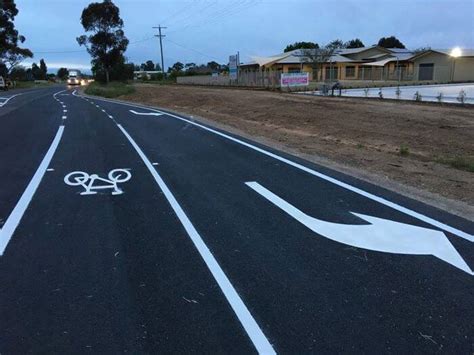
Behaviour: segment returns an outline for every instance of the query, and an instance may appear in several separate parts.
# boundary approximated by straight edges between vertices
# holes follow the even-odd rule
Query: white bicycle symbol
[[[97,191],[92,190],[113,189],[112,195],[118,195],[124,192],[118,188],[117,184],[122,183],[127,181],[131,179],[131,174],[128,170],[124,169],[113,169],[108,174],[108,179],[100,177],[96,174],[89,175],[88,173],[81,171],[75,171],[68,174],[64,177],[64,181],[67,185],[74,186],[83,186],[86,191],[79,193],[82,195],[88,195],[97,194]],[[100,181],[98,185],[94,185],[96,181]]]

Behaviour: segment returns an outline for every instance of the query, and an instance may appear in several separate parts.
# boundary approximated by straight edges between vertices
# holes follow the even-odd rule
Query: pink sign
[[[309,73],[282,73],[281,76],[281,86],[305,86],[309,85]]]

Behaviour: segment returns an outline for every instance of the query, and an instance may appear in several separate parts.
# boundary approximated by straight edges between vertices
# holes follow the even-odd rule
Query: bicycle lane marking
[[[7,218],[3,226],[0,230],[0,256],[2,256],[22,218],[36,191],[49,165],[60,142],[64,131],[64,125],[60,125],[56,134],[50,146],[43,159],[28,185],[19,200],[10,214]],[[63,90],[52,95],[56,100],[56,95],[67,90]]]
[[[173,194],[159,174],[152,163],[125,129],[116,121],[112,115],[105,112],[103,113],[112,120],[124,135],[140,157],[166,198],[197,250],[234,312],[256,349],[261,354],[274,354],[276,353],[269,341],[254,318],[210,250],[176,199]],[[74,95],[80,99],[85,98]]]

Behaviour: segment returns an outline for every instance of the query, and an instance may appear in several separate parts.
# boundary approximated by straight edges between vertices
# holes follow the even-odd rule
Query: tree
[[[146,71],[154,71],[155,69],[155,65],[152,60],[149,60],[145,62],[147,63],[142,63],[140,67],[141,70]]]
[[[378,46],[380,46],[386,48],[399,48],[404,49],[406,48],[404,44],[394,36],[389,36],[391,37],[382,37],[378,42]]]
[[[308,63],[310,63],[313,71],[313,79],[319,79],[319,73],[322,68],[323,64],[327,62],[331,57],[334,53],[336,49],[334,45],[333,41],[321,48],[313,49],[304,49],[303,52],[304,55],[303,60]]]
[[[61,80],[65,80],[69,74],[69,73],[68,69],[63,67],[64,68],[59,68],[59,70],[57,72],[57,77],[61,79]]]
[[[15,0],[3,1],[0,1],[0,64],[3,64],[4,68],[9,72],[18,64],[27,57],[33,57],[33,53],[28,49],[19,47],[19,44],[25,42],[25,37],[19,34],[15,28],[13,22],[15,17],[19,12],[14,1]]]
[[[88,52],[92,58],[92,66],[96,68],[96,73],[102,70],[105,74],[105,80],[108,84],[110,80],[110,72],[113,67],[124,62],[124,58],[123,54],[126,50],[129,42],[124,33],[123,28],[123,21],[120,17],[120,12],[118,7],[110,0],[105,0],[100,3],[92,3],[83,10],[81,17],[81,23],[86,33],[92,31],[92,35],[83,35],[77,38],[79,45],[86,47]]]
[[[337,39],[332,41],[325,46],[325,48],[329,49],[333,49],[333,50],[337,49],[341,49],[345,48],[345,45],[343,41],[339,39]]]
[[[212,61],[207,63],[207,67],[212,71],[216,71],[220,70],[220,64],[214,61]]]
[[[18,81],[22,81],[27,80],[26,71],[24,67],[19,65],[16,65],[10,72],[10,78],[13,80]]]
[[[39,66],[35,63],[32,63],[31,70],[32,75],[34,80],[37,80],[41,79],[41,70]]]
[[[162,71],[161,65],[158,63],[156,63],[155,67],[155,71]]]
[[[292,44],[287,45],[284,50],[285,53],[296,49],[312,49],[319,48],[319,46],[317,43],[313,42],[306,42],[302,41],[304,42],[296,42]]]
[[[47,67],[45,62],[44,59],[41,59],[40,62],[40,72],[41,80],[46,80],[47,78]]]
[[[345,48],[360,48],[364,47],[364,43],[358,38],[345,42]]]
[[[182,71],[184,67],[184,64],[180,62],[176,62],[172,67],[167,71],[172,72],[173,72],[177,73]]]

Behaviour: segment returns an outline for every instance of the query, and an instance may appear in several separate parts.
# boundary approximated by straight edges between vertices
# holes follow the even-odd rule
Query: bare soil
[[[120,97],[122,99],[160,107],[204,118],[215,125],[319,162],[398,191],[417,197],[470,219],[474,219],[474,173],[454,168],[437,162],[453,158],[474,159],[474,109],[470,108],[417,103],[347,98],[327,98],[263,91],[168,85],[137,84],[135,93]],[[408,152],[407,156],[400,154],[401,146]]]

